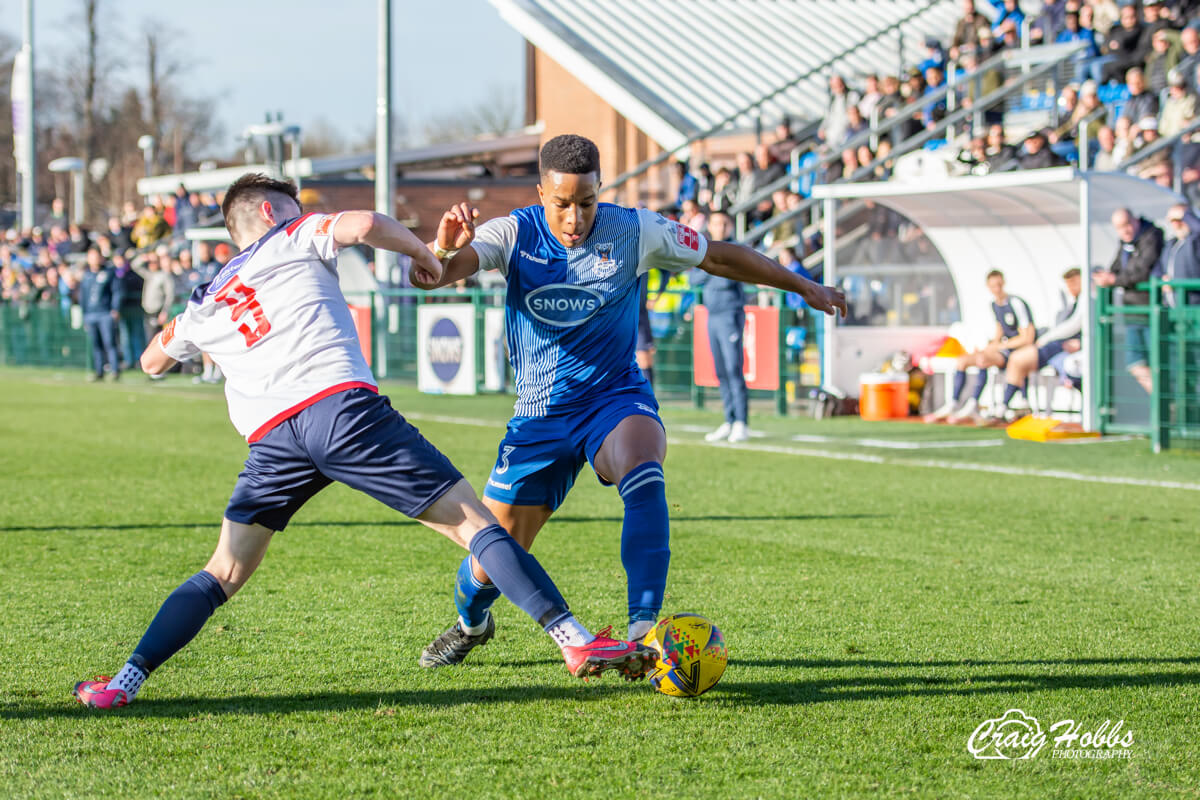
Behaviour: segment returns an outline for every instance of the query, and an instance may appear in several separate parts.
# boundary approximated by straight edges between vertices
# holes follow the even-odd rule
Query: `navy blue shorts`
[[[367,389],[355,388],[326,397],[276,426],[252,445],[224,515],[233,522],[262,525],[274,531],[281,531],[304,503],[335,480],[368,494],[409,517],[417,517],[461,479],[461,473],[381,396]]]
[[[1063,351],[1066,340],[1056,340],[1048,343],[1039,347],[1037,351],[1038,357],[1037,365],[1039,369],[1048,365],[1051,359]]]
[[[554,511],[561,505],[585,463],[594,463],[595,456],[610,432],[625,418],[636,415],[649,416],[662,424],[658,416],[658,403],[644,381],[639,384],[604,392],[580,408],[538,417],[514,417],[508,424],[506,434],[499,447],[498,459],[489,477],[484,493],[486,497],[511,505],[545,505]]]

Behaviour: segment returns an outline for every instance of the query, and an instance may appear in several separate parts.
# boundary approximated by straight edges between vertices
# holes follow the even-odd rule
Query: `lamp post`
[[[86,217],[85,196],[85,164],[82,158],[74,157],[62,157],[51,161],[48,165],[49,172],[58,173],[70,173],[72,182],[73,192],[71,220],[76,224],[83,224]]]
[[[147,134],[139,137],[137,141],[137,146],[142,150],[144,159],[144,175],[147,179],[152,176],[154,171],[154,165],[156,138],[151,135]],[[146,205],[150,202],[148,194],[145,198]]]

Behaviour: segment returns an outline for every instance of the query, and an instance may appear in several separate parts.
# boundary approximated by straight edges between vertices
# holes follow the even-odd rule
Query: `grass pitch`
[[[513,797],[1200,797],[1200,594],[1197,590],[1200,459],[1193,454],[1151,456],[1144,441],[1088,445],[984,444],[1000,434],[895,424],[755,418],[766,436],[743,448],[706,446],[699,431],[716,423],[715,413],[669,408],[668,494],[673,513],[673,563],[665,612],[698,611],[725,632],[732,661],[720,685],[697,701],[675,701],[611,677],[585,684],[567,675],[549,639],[504,599],[497,605],[498,636],[461,668],[426,671],[416,665],[418,650],[452,620],[451,581],[460,550],[366,497],[332,486],[302,510],[243,592],[217,613],[195,641],[154,675],[135,704],[111,715],[87,711],[68,696],[73,681],[119,668],[165,595],[205,562],[246,447],[229,425],[220,392],[179,382],[84,385],[77,375],[0,371],[0,655],[0,794],[9,797]],[[569,499],[534,548],[585,625],[624,627],[624,578],[619,559],[620,500],[585,471]],[[1120,719],[1134,738],[1127,758],[1058,759],[1051,743],[1031,760],[978,760],[966,748],[976,726],[1017,707],[1047,727],[1068,718],[1091,730]],[[437,399],[385,386],[402,410],[481,487],[511,404],[504,398]]]

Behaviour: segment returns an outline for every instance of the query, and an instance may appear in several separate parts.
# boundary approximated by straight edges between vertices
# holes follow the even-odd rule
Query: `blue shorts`
[[[1148,324],[1140,324],[1126,320],[1125,335],[1126,369],[1149,365],[1150,349],[1150,329]],[[1146,317],[1138,317],[1140,321]]]
[[[592,464],[606,437],[625,418],[637,415],[648,416],[662,424],[658,414],[658,404],[649,388],[644,384],[605,392],[579,408],[537,417],[514,417],[508,424],[506,434],[499,447],[497,461],[488,479],[484,496],[511,505],[547,506],[553,511],[561,505],[586,461]],[[610,484],[598,476],[602,485]]]
[[[367,389],[355,388],[326,397],[278,425],[253,444],[225,512],[227,519],[244,524],[258,524],[280,532],[304,503],[335,480],[366,493],[409,517],[417,517],[461,479],[461,473],[381,396]]]

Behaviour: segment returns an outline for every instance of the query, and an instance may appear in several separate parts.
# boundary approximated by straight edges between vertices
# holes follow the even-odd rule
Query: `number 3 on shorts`
[[[271,327],[260,304],[256,300],[255,290],[244,285],[238,276],[234,276],[214,297],[216,301],[231,305],[231,319],[236,322],[247,312],[251,314],[255,327],[251,328],[248,324],[244,323],[237,328],[245,338],[247,347],[252,346],[270,331]]]

